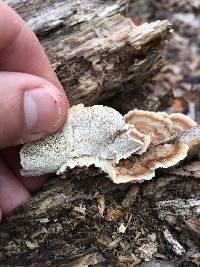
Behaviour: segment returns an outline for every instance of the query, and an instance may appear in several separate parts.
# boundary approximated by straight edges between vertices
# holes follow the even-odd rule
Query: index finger
[[[53,83],[58,87],[61,88],[61,86],[52,68],[50,63],[41,46],[38,39],[32,31],[26,24],[19,15],[4,3],[0,0],[0,34],[1,38],[0,45],[0,71],[12,71],[28,73],[41,77]]]

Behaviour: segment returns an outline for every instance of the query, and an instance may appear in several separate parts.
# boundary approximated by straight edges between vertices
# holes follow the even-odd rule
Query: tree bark
[[[23,17],[38,36],[69,98],[71,104],[76,104],[81,102],[87,105],[91,105],[108,98],[119,92],[126,90],[126,85],[128,82],[130,90],[135,90],[158,73],[164,64],[164,58],[163,54],[165,46],[165,41],[171,37],[171,25],[166,21],[159,21],[139,26],[135,26],[131,20],[120,15],[125,13],[129,1],[120,0],[116,1],[84,0],[62,1],[49,0],[43,2],[30,0],[26,1],[12,0],[8,0],[7,2]]]

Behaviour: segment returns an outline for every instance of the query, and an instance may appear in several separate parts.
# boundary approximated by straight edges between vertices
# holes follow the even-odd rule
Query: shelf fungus
[[[179,113],[174,113],[169,116],[169,118],[172,122],[172,132],[175,133],[179,133],[185,130],[188,130],[198,125],[197,124],[196,122],[195,122],[189,117],[183,114]]]
[[[68,169],[72,169],[76,167],[88,167],[92,165],[107,173],[112,180],[116,183],[121,183],[148,180],[155,176],[155,170],[159,168],[167,168],[175,165],[185,158],[191,145],[187,138],[187,133],[184,138],[176,139],[176,142],[166,143],[174,133],[178,133],[196,126],[196,123],[186,116],[182,114],[178,114],[168,115],[162,112],[158,113],[139,110],[135,110],[131,111],[123,117],[120,113],[111,108],[98,105],[90,107],[85,107],[81,104],[71,107],[67,121],[62,129],[56,133],[40,140],[23,146],[20,153],[22,169],[21,174],[25,176],[41,175],[49,173],[56,173],[60,175],[66,174]]]
[[[172,124],[171,120],[167,117],[161,115],[154,112],[139,110],[136,109],[132,111],[129,111],[127,115],[124,116],[125,122],[132,125],[140,132],[146,135],[150,135],[151,142],[152,144],[156,144],[170,137],[171,133],[171,128]]]

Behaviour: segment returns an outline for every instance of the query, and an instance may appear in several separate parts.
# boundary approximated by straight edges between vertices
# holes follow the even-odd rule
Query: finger
[[[17,178],[19,179],[29,192],[33,193],[39,190],[46,181],[47,180],[47,176],[31,177],[25,177],[21,176],[20,171],[21,167],[20,162],[20,158],[19,154],[20,146],[15,146],[17,147],[12,147],[1,150],[1,154],[6,163],[11,169]]]
[[[38,40],[32,31],[20,17],[17,13],[16,13],[2,1],[0,1],[0,34],[1,38],[0,47],[0,70],[7,71],[14,71],[28,73],[41,77],[55,84],[58,88],[62,88],[55,74],[52,69],[47,57],[44,52]]]
[[[0,82],[1,86],[0,95],[0,126],[0,148],[11,146],[21,143],[33,141],[46,135],[60,128],[63,124],[66,118],[68,108],[65,94],[60,91],[52,84],[41,78],[28,74],[18,73],[0,72]]]
[[[0,223],[2,219],[2,211],[0,207]]]
[[[12,211],[14,209],[26,201],[31,197],[29,193],[25,187],[23,185],[6,165],[4,161],[0,158],[0,171],[1,169],[0,176],[0,209],[2,213],[3,216],[9,215]]]
[[[31,177],[26,177],[20,176],[19,178],[22,183],[29,192],[34,193],[36,192],[44,185],[48,178],[47,176]]]

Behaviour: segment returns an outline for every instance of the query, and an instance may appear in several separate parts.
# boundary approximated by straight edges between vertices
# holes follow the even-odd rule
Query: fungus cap
[[[134,109],[136,110],[130,111],[124,116],[125,120],[125,122],[130,124],[134,126],[138,131],[146,135],[149,135],[151,139],[151,144],[156,144],[170,137],[171,133],[171,126],[172,122],[168,118],[154,112],[140,110]]]
[[[185,130],[188,130],[196,126],[198,124],[190,118],[190,117],[181,113],[174,113],[168,116],[168,117],[172,122],[172,132],[173,134],[181,132]]]
[[[155,170],[159,168],[168,168],[175,165],[186,157],[188,150],[188,146],[184,144],[166,144],[150,147],[147,152],[142,155],[138,156],[134,156],[128,159],[121,160],[118,164],[113,167],[112,174],[112,178],[115,183],[123,183],[137,181],[141,181],[148,180],[155,176]]]

